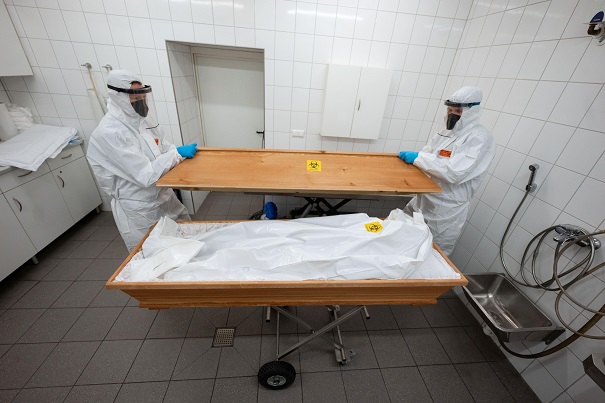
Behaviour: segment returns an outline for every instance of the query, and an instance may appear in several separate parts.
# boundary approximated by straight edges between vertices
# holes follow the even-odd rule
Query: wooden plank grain
[[[352,153],[317,151],[200,148],[195,157],[182,162],[161,178],[156,184],[157,186],[183,189],[239,192],[284,193],[305,195],[311,193],[342,195],[396,195],[438,192],[442,191],[429,177],[416,167],[402,162],[395,154],[375,153]]]

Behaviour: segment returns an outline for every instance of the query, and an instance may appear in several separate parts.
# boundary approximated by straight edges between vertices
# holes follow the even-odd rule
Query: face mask
[[[458,121],[461,117],[460,115],[454,114],[448,114],[447,117],[446,122],[446,126],[447,130],[452,130]]]
[[[131,104],[133,108],[140,116],[145,117],[147,116],[149,109],[145,101],[146,100],[141,99],[131,103]]]

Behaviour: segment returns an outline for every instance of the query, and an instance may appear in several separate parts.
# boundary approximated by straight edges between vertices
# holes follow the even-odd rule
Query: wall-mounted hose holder
[[[605,15],[603,11],[599,11],[591,20],[588,24],[587,34],[592,36],[597,39],[600,45],[605,44],[605,25],[603,20]]]

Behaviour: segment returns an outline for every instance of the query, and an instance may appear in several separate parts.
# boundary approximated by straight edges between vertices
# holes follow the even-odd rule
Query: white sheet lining
[[[143,281],[232,281],[291,281],[326,279],[335,280],[374,279],[452,279],[460,277],[434,248],[420,253],[421,249],[407,248],[414,251],[411,256],[403,256],[399,261],[397,256],[369,256],[375,260],[387,262],[390,266],[383,268],[370,267],[370,270],[362,269],[359,274],[355,269],[346,268],[335,271],[332,266],[340,264],[343,258],[347,264],[354,263],[367,264],[367,256],[337,256],[335,261],[330,260],[331,256],[322,261],[315,260],[309,265],[306,261],[301,272],[299,261],[291,262],[259,272],[256,268],[241,270],[239,256],[241,249],[225,252],[230,257],[208,265],[196,261],[203,254],[198,247],[193,254],[188,255],[181,250],[170,256],[179,256],[183,259],[176,268],[158,272],[158,276],[140,275],[139,268],[145,265],[149,267],[151,258],[149,251],[154,249],[155,267],[166,262],[168,254],[161,258],[157,251],[164,252],[158,245],[159,238],[149,239],[149,244],[136,254],[114,281],[138,282]],[[268,221],[247,221],[238,223],[198,223],[174,224],[175,237],[180,238],[185,242],[198,242],[192,239],[208,241],[216,237],[224,236],[224,231],[220,231],[214,236],[202,235],[244,223],[244,231],[267,225]],[[346,215],[346,220],[355,224],[357,220],[374,221],[378,219],[362,214]],[[331,219],[333,224],[334,218],[323,217],[283,222],[278,226],[283,229],[283,223],[301,221],[316,223],[321,220]],[[402,220],[419,228],[426,226],[423,221],[420,225],[404,214]],[[221,263],[234,261],[233,269],[224,269]],[[240,228],[232,227],[227,234],[242,232]],[[432,244],[432,238],[426,227],[430,240],[423,238],[422,242]],[[254,249],[252,260],[258,264],[258,257]],[[242,254],[244,260],[249,257],[249,250]],[[196,269],[195,264],[201,265],[201,269]],[[174,243],[177,247],[181,247],[181,243]],[[388,226],[389,222],[385,219],[384,223]],[[144,252],[147,248],[147,260]],[[168,242],[175,241],[171,237]]]

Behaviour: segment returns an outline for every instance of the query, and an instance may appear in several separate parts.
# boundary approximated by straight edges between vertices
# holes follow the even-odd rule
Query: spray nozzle
[[[537,186],[534,180],[536,173],[539,168],[539,164],[532,164],[528,167],[531,172],[530,177],[528,183],[525,188],[526,191],[530,193],[536,190]]]

